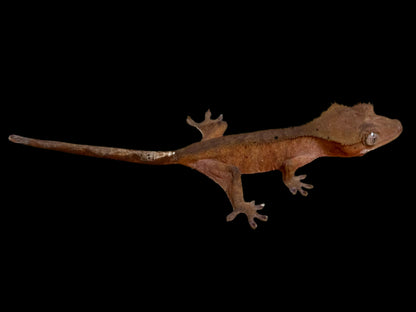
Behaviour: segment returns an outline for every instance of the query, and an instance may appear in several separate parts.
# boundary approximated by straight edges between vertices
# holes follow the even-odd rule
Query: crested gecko
[[[16,135],[9,135],[9,141],[35,147],[95,157],[114,159],[136,163],[160,165],[171,164],[180,164],[194,169],[204,174],[221,186],[230,200],[233,210],[226,218],[227,222],[233,220],[240,212],[246,215],[250,226],[255,229],[257,225],[255,219],[266,221],[268,216],[258,213],[265,205],[244,201],[241,175],[281,170],[284,183],[292,194],[299,193],[304,196],[308,195],[307,189],[312,189],[313,185],[302,182],[307,175],[295,175],[296,170],[317,158],[325,156],[344,157],[361,156],[396,139],[402,131],[402,126],[399,120],[376,115],[372,104],[360,103],[351,107],[334,103],[319,117],[304,125],[288,128],[267,130],[222,136],[228,127],[221,114],[217,119],[211,119],[210,109],[205,114],[205,120],[198,123],[188,116],[186,122],[201,132],[202,140],[174,151],[146,151],[76,144],[54,141],[33,139]]]

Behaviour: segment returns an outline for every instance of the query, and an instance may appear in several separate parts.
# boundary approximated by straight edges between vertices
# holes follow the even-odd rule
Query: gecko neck
[[[324,152],[324,156],[333,157],[353,157],[362,156],[368,151],[364,149],[361,143],[346,145],[332,141],[317,138],[315,138],[321,142],[319,144],[324,148],[322,149]]]

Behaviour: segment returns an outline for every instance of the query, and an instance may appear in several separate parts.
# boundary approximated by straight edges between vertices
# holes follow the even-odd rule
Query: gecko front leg
[[[305,189],[312,189],[313,185],[301,182],[301,180],[305,179],[306,175],[295,176],[295,172],[300,166],[304,165],[305,160],[301,158],[294,158],[286,161],[282,168],[283,180],[284,183],[288,188],[291,193],[295,195],[298,191],[302,195],[307,197],[308,193]]]
[[[255,218],[262,221],[267,221],[267,216],[259,214],[258,211],[264,207],[264,204],[256,205],[254,201],[246,202],[244,199],[241,178],[241,173],[237,167],[223,163],[219,161],[210,159],[203,159],[205,160],[200,160],[190,165],[193,168],[206,175],[220,185],[226,193],[233,207],[233,211],[226,217],[226,221],[232,221],[238,214],[243,213],[247,216],[250,225],[254,230],[257,226]]]

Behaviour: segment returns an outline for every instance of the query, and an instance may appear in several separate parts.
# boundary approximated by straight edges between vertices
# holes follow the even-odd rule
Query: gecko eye
[[[378,134],[374,132],[368,132],[364,138],[364,141],[365,145],[370,146],[372,146],[376,144],[378,138]]]

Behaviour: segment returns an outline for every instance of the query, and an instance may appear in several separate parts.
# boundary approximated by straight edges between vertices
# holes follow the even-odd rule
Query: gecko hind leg
[[[256,205],[254,201],[246,202],[244,199],[241,178],[241,174],[238,168],[234,166],[228,165],[219,161],[208,159],[200,160],[192,164],[191,167],[206,175],[222,187],[226,193],[233,207],[233,211],[226,217],[226,221],[232,221],[238,214],[243,213],[247,216],[250,225],[254,230],[257,226],[255,219],[267,222],[268,216],[257,213],[266,205],[262,204]]]

